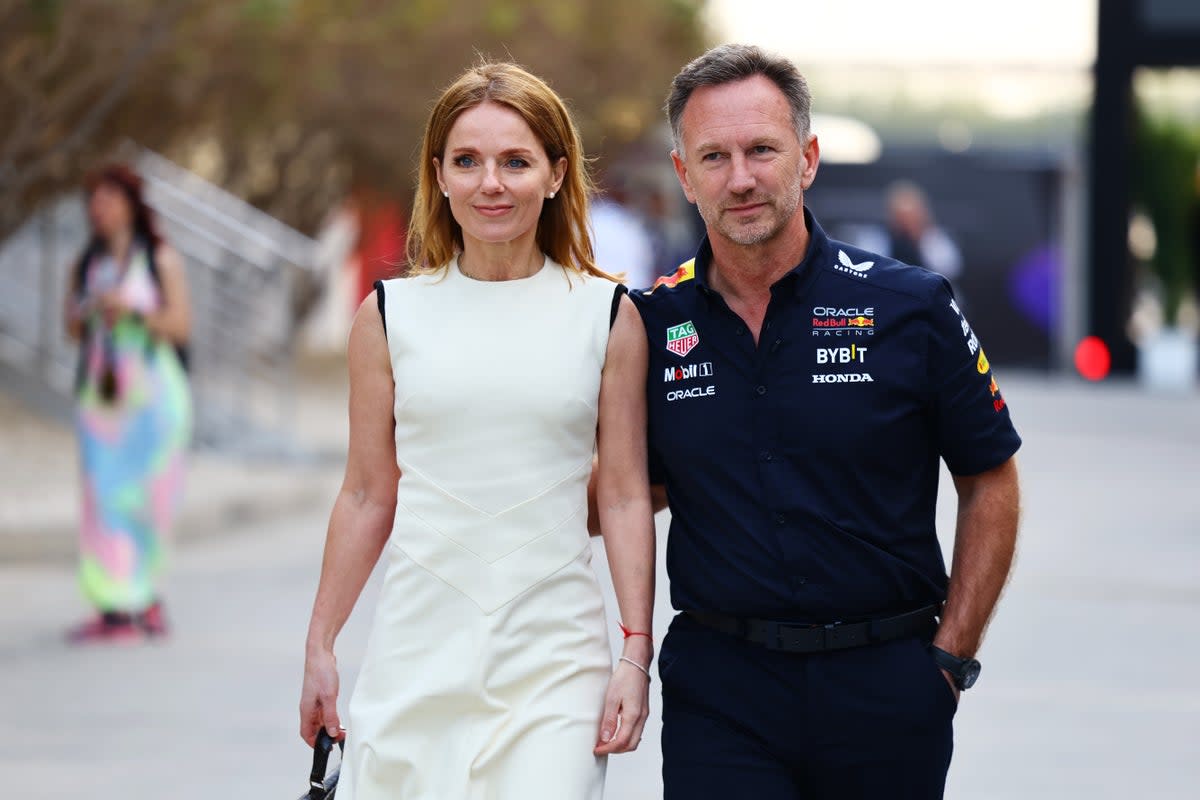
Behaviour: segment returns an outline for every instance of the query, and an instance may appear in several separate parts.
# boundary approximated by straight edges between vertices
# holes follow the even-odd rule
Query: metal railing
[[[126,154],[145,180],[146,200],[157,214],[160,230],[185,261],[193,319],[190,347],[191,380],[195,404],[195,439],[198,445],[250,452],[287,453],[292,450],[293,386],[297,321],[293,301],[298,283],[317,280],[316,242],[153,152],[138,150]],[[82,193],[75,193],[43,208],[0,247],[0,387],[47,397],[49,407],[66,409],[73,386],[77,348],[64,334],[60,311],[67,278],[85,243],[87,227]]]

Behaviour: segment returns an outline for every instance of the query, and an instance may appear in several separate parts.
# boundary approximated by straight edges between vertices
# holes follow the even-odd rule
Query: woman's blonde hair
[[[462,229],[451,213],[449,201],[441,194],[433,159],[443,160],[449,132],[461,114],[488,101],[504,105],[519,114],[542,144],[552,164],[565,157],[567,164],[563,183],[553,199],[546,200],[539,217],[536,240],[541,251],[570,271],[616,280],[596,266],[589,230],[589,200],[594,190],[578,131],[563,101],[545,82],[513,63],[484,62],[469,69],[445,90],[431,111],[422,143],[417,188],[407,243],[407,254],[410,273],[427,274],[440,272],[463,247]]]

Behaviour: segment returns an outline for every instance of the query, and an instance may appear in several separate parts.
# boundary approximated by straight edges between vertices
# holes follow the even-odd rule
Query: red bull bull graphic
[[[665,286],[669,288],[674,287],[679,283],[693,278],[695,273],[694,264],[694,258],[680,265],[672,274],[659,277],[646,293],[650,293],[661,286]]]

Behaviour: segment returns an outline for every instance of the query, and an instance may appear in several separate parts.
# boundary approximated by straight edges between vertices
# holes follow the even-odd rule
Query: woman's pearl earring
[[[448,191],[443,190],[443,196],[448,199],[449,195]]]
[[[554,191],[550,191],[548,195],[548,199],[552,199],[556,196]]]

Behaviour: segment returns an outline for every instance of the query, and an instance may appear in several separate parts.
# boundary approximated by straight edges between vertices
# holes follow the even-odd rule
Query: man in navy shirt
[[[648,434],[652,481],[663,485],[672,514],[667,559],[675,617],[662,650],[664,783],[668,800],[716,798],[941,798],[952,749],[952,721],[960,693],[980,674],[975,652],[1009,573],[1018,525],[1018,483],[1013,456],[1021,443],[982,347],[942,276],[829,239],[803,201],[819,167],[819,142],[809,129],[810,99],[805,81],[790,62],[752,47],[726,44],[689,63],[675,79],[668,101],[677,176],[706,223],[707,235],[696,257],[647,292],[633,294],[650,342]],[[953,564],[947,576],[934,526],[940,459],[954,478],[958,508]]]

